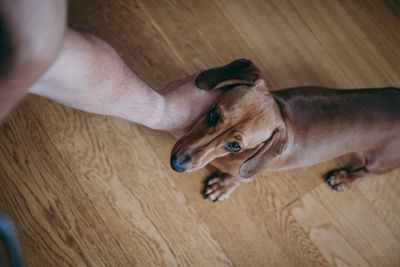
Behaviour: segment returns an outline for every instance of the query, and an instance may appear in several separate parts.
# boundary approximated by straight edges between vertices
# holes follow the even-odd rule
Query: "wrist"
[[[147,115],[145,115],[145,120],[140,124],[142,124],[147,127],[156,130],[165,130],[166,125],[165,122],[166,118],[165,114],[166,114],[167,105],[166,101],[164,97],[154,90],[151,90],[152,94],[149,96],[148,107],[149,111]]]
[[[160,99],[158,100],[160,104],[157,111],[154,115],[154,121],[159,120],[154,123],[154,127],[150,127],[150,128],[163,131],[170,132],[174,131],[178,127],[180,126],[178,122],[177,118],[181,114],[177,114],[177,107],[181,107],[183,104],[172,100],[168,95],[160,95],[159,93]]]

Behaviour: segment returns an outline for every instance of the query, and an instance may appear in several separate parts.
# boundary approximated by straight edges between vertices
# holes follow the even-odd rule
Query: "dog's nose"
[[[188,156],[181,156],[177,157],[175,153],[174,155],[171,156],[171,158],[170,162],[172,169],[173,169],[178,172],[183,172],[186,170],[188,162],[190,161],[190,157]]]

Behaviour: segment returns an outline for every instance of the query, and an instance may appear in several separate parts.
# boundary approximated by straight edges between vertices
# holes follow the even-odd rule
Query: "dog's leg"
[[[346,168],[341,169],[332,171],[327,174],[325,180],[334,190],[340,191],[344,191],[350,188],[361,181],[367,178],[386,173],[390,171],[400,167],[400,162],[398,158],[398,144],[395,145],[396,141],[382,149],[378,149],[370,151],[364,153],[365,159],[365,166],[354,170],[350,170]]]
[[[325,180],[332,188],[333,189],[337,191],[344,191],[351,188],[354,185],[366,178],[375,175],[371,173],[367,167],[363,167],[358,169],[354,170],[341,169],[332,171],[327,174]]]
[[[204,198],[212,200],[214,202],[223,200],[228,198],[231,194],[241,182],[246,182],[252,179],[246,179],[235,177],[227,173],[216,172],[207,178],[205,182],[203,193]]]

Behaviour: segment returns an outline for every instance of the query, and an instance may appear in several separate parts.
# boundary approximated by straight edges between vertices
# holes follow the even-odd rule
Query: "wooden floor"
[[[312,167],[261,176],[252,183],[243,185],[226,201],[214,204],[201,198],[202,181],[212,171],[209,167],[194,173],[177,174],[169,168],[169,154],[175,140],[166,133],[154,131],[119,119],[89,114],[67,108],[36,96],[29,96],[0,127],[0,210],[9,214],[16,224],[28,266],[312,266],[400,266],[400,170],[367,181],[344,193],[333,192],[322,180],[322,175],[331,169],[345,163],[345,158]],[[313,85],[341,88],[400,86],[400,19],[398,1],[345,0],[341,1],[297,0],[252,1],[204,0],[198,1],[160,0],[70,0],[70,24],[94,33],[108,41],[139,76],[156,88],[169,81],[244,57],[251,59],[259,66],[271,90],[294,86]]]

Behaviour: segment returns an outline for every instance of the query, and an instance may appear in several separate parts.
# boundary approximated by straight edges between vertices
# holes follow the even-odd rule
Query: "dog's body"
[[[217,81],[208,82],[216,88],[218,83],[225,86],[229,80],[228,85],[235,86],[220,98],[217,104],[219,118],[215,125],[206,125],[207,117],[210,121],[210,113],[196,124],[190,132],[177,143],[173,150],[171,164],[174,168],[180,162],[185,162],[185,170],[194,170],[210,163],[219,169],[220,173],[211,177],[206,183],[204,196],[215,201],[227,198],[240,182],[247,182],[256,173],[262,170],[271,171],[279,171],[312,165],[350,153],[358,153],[364,157],[364,165],[356,169],[345,168],[340,170],[332,171],[327,175],[326,180],[336,190],[345,190],[365,178],[384,173],[400,167],[400,90],[395,88],[351,90],[336,90],[314,87],[305,87],[288,89],[270,93],[262,80],[247,73],[258,74],[258,69],[248,61],[240,60],[220,68],[210,70],[203,75],[199,74],[199,87],[203,87],[212,76],[217,77]],[[232,153],[232,147],[242,149],[237,153]],[[224,153],[221,147],[229,151]],[[231,71],[233,78],[228,78]]]

